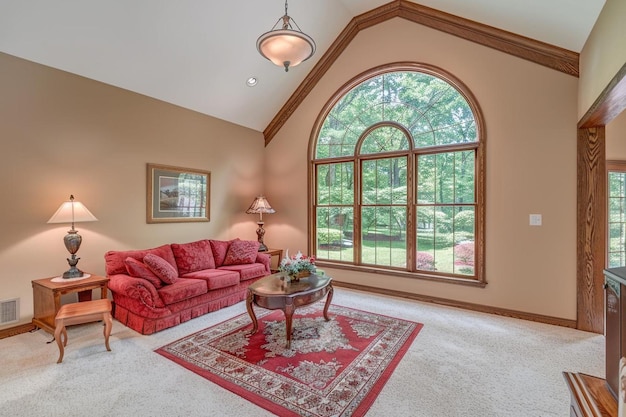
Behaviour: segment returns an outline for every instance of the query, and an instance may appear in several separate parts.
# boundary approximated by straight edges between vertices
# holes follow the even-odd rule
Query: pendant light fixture
[[[285,0],[285,14],[279,19],[271,30],[261,35],[257,41],[257,49],[262,56],[279,66],[284,67],[286,72],[292,67],[296,66],[308,59],[314,54],[316,47],[314,40],[309,36],[302,32],[297,24],[288,14],[288,4]],[[278,28],[281,21],[282,21],[282,27]]]

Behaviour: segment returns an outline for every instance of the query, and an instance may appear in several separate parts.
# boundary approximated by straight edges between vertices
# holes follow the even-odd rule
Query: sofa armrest
[[[267,274],[271,274],[271,266],[270,268],[271,257],[270,255],[265,253],[259,252],[258,254],[257,252],[256,262],[264,264]]]
[[[155,287],[148,281],[144,279],[132,277],[124,274],[109,275],[109,279],[108,287],[114,294],[118,293],[130,298],[135,299],[139,301],[146,306],[150,308],[163,308],[165,306]]]

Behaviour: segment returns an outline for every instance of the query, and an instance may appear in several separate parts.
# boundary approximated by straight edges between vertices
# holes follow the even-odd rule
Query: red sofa
[[[258,251],[258,242],[235,239],[230,241],[204,240],[181,244],[174,243],[143,250],[121,251],[110,251],[105,254],[105,267],[114,303],[114,316],[118,321],[142,334],[151,334],[216,310],[232,305],[246,299],[248,285],[270,273],[270,256]]]

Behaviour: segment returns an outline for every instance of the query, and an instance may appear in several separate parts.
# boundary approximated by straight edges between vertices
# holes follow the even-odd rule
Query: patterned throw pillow
[[[156,289],[160,288],[164,285],[161,280],[142,262],[136,259],[131,257],[127,257],[124,261],[127,272],[131,277],[141,278],[146,280],[153,284]]]
[[[177,278],[177,272],[174,267],[165,260],[157,255],[151,254],[147,254],[143,259],[144,262],[148,267],[163,283],[167,284],[171,284],[175,282]]]
[[[212,249],[213,254],[216,267],[222,266],[226,257],[230,243],[240,240],[237,237],[236,239],[229,241],[211,240],[209,241]]]
[[[223,265],[231,265],[250,264],[255,262],[258,251],[260,245],[258,241],[252,241],[238,240],[232,242],[229,246]]]
[[[195,242],[180,244],[172,243],[171,247],[175,257],[179,274],[182,276],[188,273],[208,269],[215,269],[215,263],[211,247],[208,240],[201,240]]]

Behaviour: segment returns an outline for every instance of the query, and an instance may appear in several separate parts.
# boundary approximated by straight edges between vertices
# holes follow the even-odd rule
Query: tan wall
[[[581,119],[626,62],[626,4],[625,0],[607,0],[597,21],[581,53],[579,62],[580,76],[578,103],[578,115]]]
[[[268,220],[266,236],[291,251],[307,250],[307,148],[314,121],[327,101],[345,82],[368,68],[396,61],[417,61],[441,67],[462,80],[476,96],[485,117],[487,137],[486,276],[488,284],[484,289],[376,274],[327,269],[337,280],[373,286],[569,319],[576,319],[576,167],[577,79],[531,63],[398,18],[368,29],[360,33],[267,147],[266,188],[277,213]],[[543,214],[543,227],[529,227],[529,213]]]
[[[0,247],[0,300],[20,298],[20,322],[30,322],[33,310],[31,280],[59,275],[69,267],[65,259],[68,255],[62,240],[69,226],[46,223],[62,202],[72,194],[89,208],[100,221],[76,225],[83,238],[79,266],[82,270],[104,274],[103,254],[109,250],[146,248],[172,242],[185,242],[207,237],[226,238],[237,236],[256,240],[256,218],[244,213],[256,194],[262,192],[263,138],[260,133],[114,87],[29,62],[0,53],[0,135],[2,146],[0,157],[1,222]],[[207,223],[190,223],[146,224],[146,166],[148,162],[212,171],[211,204],[211,221]]]
[[[622,113],[608,124],[605,131],[606,137],[606,160],[615,160],[626,161],[626,111],[623,111]]]

